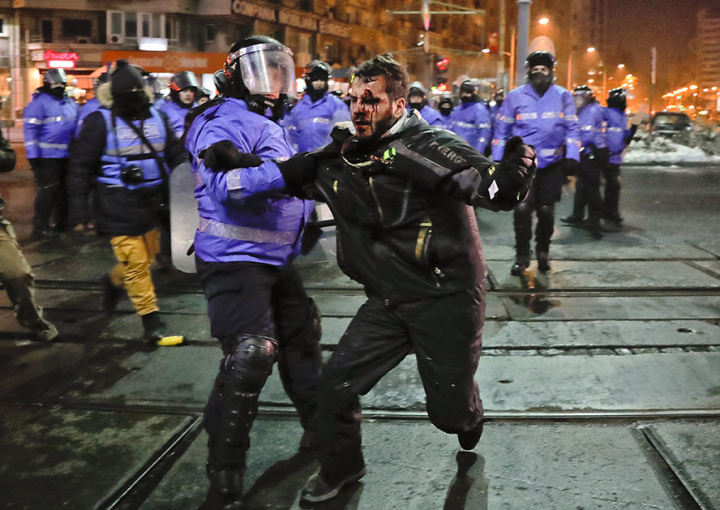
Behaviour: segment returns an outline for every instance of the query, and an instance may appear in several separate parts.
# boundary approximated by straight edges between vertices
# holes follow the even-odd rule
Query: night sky
[[[697,32],[697,13],[701,8],[720,7],[720,0],[608,0],[607,53],[610,53],[608,65],[615,65],[625,63],[628,71],[638,76],[640,80],[641,92],[647,95],[647,85],[650,79],[651,46],[656,46],[658,54],[657,67],[657,92],[662,94],[677,86],[691,84],[695,79],[694,62],[691,50],[691,43]]]

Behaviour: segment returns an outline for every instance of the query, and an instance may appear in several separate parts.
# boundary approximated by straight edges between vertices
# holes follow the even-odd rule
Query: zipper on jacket
[[[416,243],[415,255],[418,262],[425,266],[430,266],[429,253],[429,249],[433,231],[432,229],[433,225],[430,219],[426,216],[420,224],[420,226]],[[436,287],[440,287],[440,283],[439,278],[444,276],[439,268],[435,267],[431,267],[433,281],[435,282]]]
[[[368,180],[371,191],[372,194],[376,202],[376,206],[380,217],[380,222],[384,221],[383,220],[383,212],[380,206],[380,204],[377,196],[374,189],[374,181],[372,177],[369,177]]]

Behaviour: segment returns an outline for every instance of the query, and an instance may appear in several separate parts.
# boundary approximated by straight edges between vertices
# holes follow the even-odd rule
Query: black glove
[[[203,158],[206,167],[216,172],[224,172],[232,169],[253,167],[261,165],[264,161],[257,155],[241,152],[230,140],[222,140],[201,151],[198,156]]]
[[[30,162],[31,168],[33,172],[38,172],[41,168],[41,159],[39,158],[34,158],[27,160]]]
[[[510,139],[506,144],[503,157],[498,166],[498,173],[496,180],[498,186],[501,191],[511,193],[515,190],[523,191],[528,189],[536,168],[536,152],[533,146],[525,145],[521,137],[515,136]]]
[[[564,159],[564,165],[563,169],[564,173],[564,176],[574,176],[577,174],[579,167],[579,163],[576,159]]]
[[[275,161],[282,175],[288,190],[292,195],[301,190],[305,185],[315,180],[317,173],[317,163],[313,155],[307,152],[303,152],[283,161]]]

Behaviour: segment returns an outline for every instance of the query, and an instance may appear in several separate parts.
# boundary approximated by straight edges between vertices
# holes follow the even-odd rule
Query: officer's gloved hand
[[[216,172],[224,172],[232,169],[253,167],[261,165],[264,161],[257,155],[241,152],[230,140],[223,140],[214,144],[200,152],[199,156],[204,159],[205,166]]]
[[[291,192],[300,190],[307,184],[315,180],[317,173],[317,163],[313,154],[307,152],[303,152],[283,161],[275,161],[284,179],[287,189]]]
[[[41,168],[41,159],[39,158],[33,158],[28,160],[31,166],[32,171],[35,172],[39,171]]]
[[[579,167],[579,162],[574,159],[568,158],[564,160],[564,176],[574,176],[577,174]]]

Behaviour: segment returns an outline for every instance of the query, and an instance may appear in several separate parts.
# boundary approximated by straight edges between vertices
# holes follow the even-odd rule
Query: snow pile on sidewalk
[[[720,163],[720,156],[714,156],[707,153],[702,149],[698,147],[690,147],[676,143],[666,138],[660,137],[653,139],[647,137],[640,140],[634,140],[623,155],[623,164],[660,164],[705,163]]]

